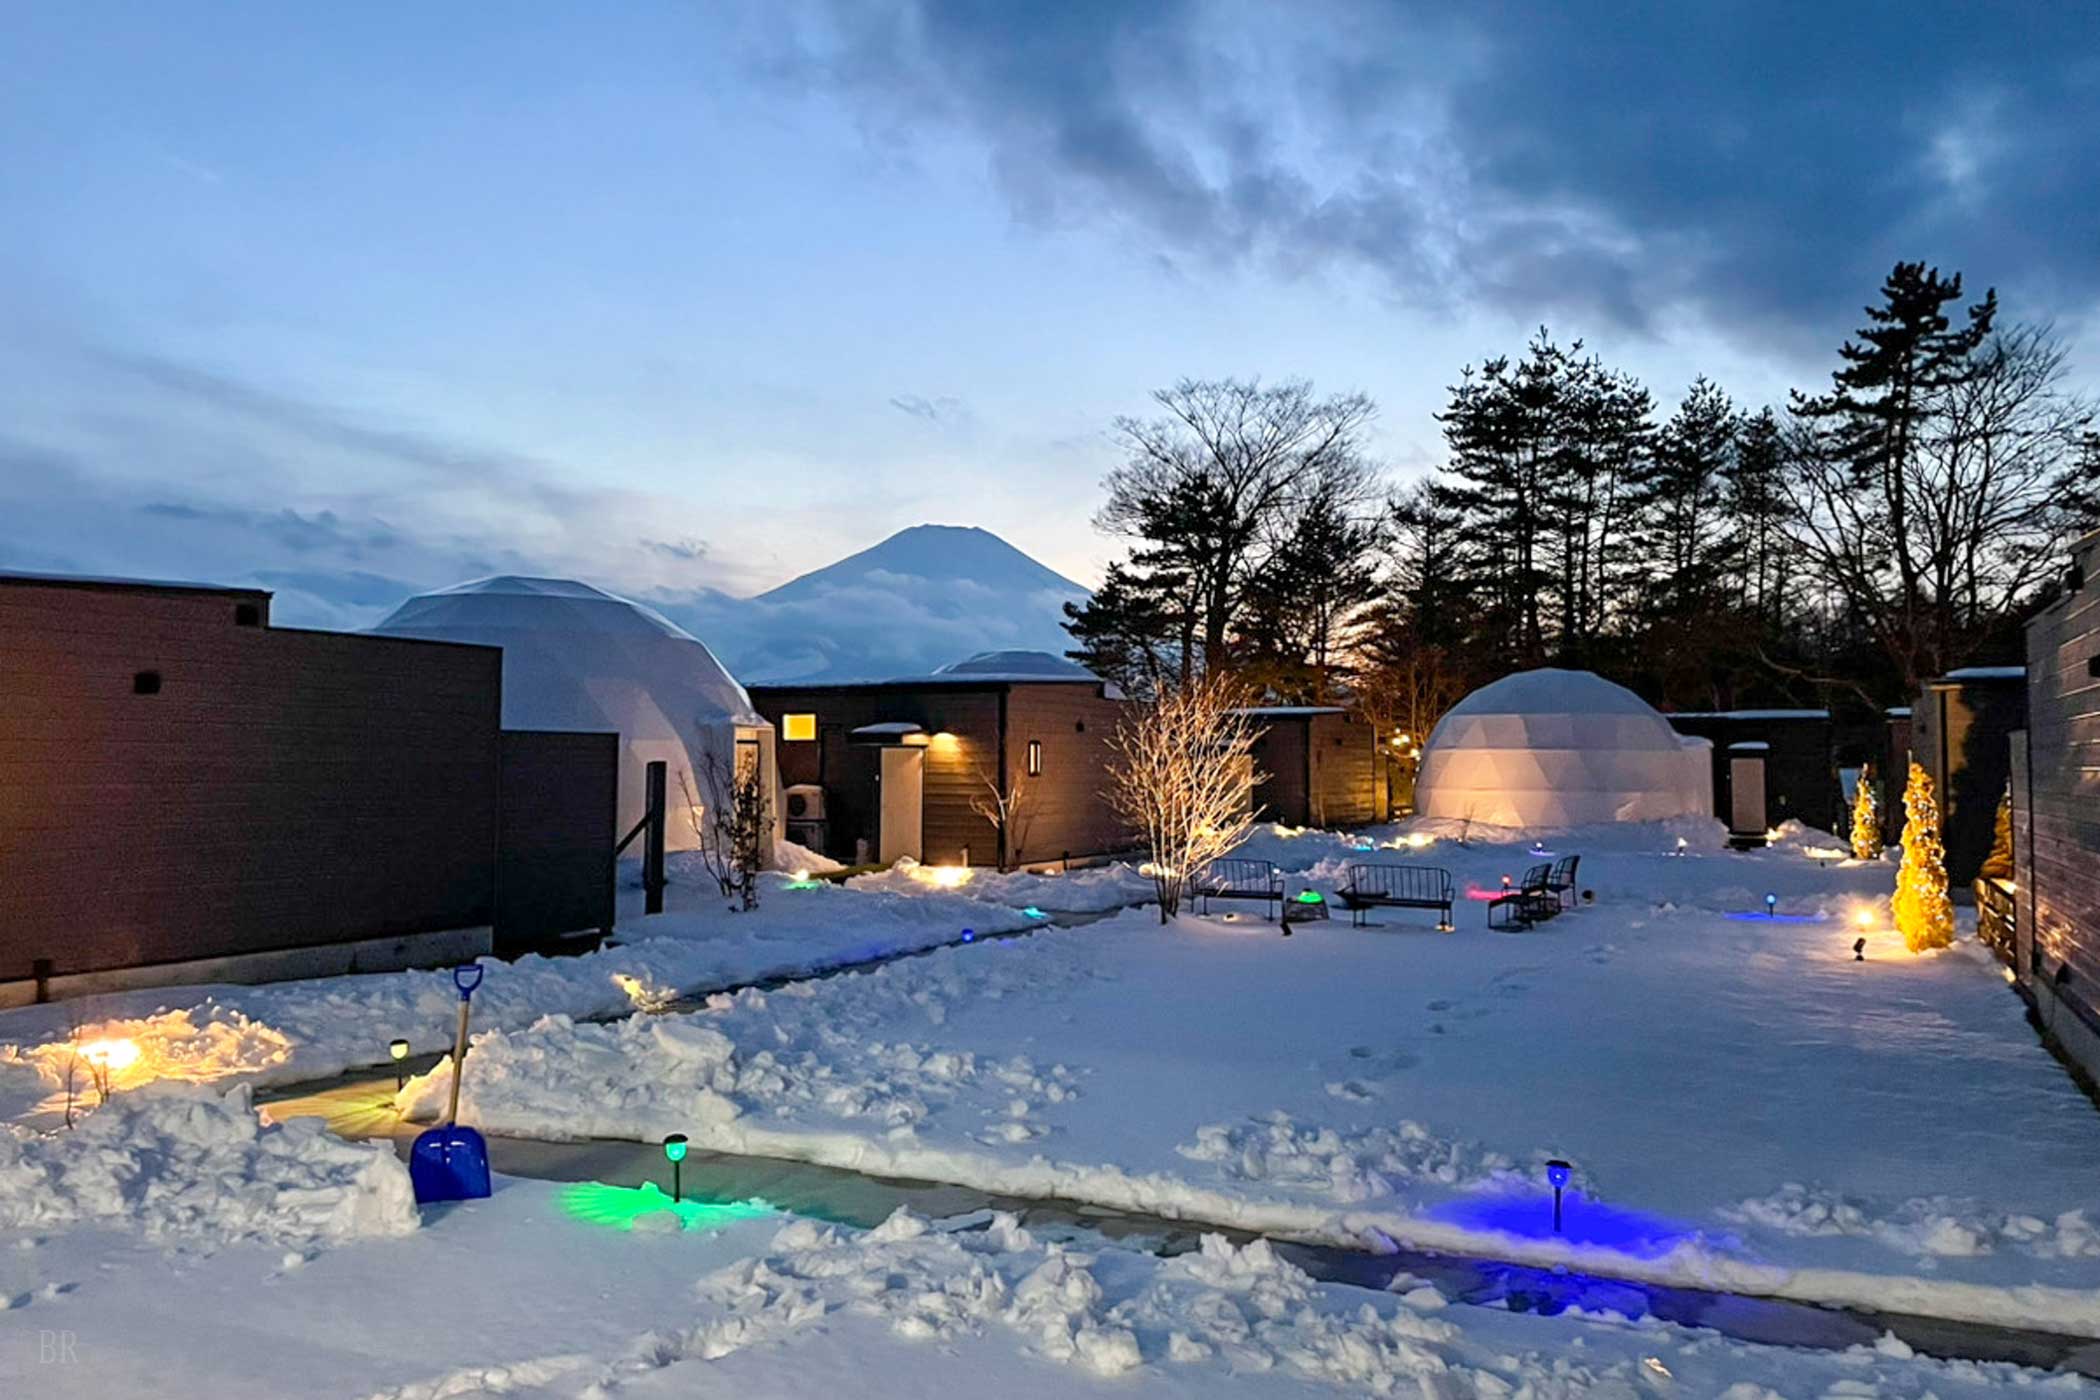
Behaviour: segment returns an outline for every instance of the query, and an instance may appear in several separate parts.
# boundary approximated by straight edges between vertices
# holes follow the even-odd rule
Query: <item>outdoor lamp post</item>
[[[1560,1159],[1551,1159],[1546,1164],[1546,1174],[1554,1193],[1553,1226],[1556,1233],[1562,1232],[1562,1192],[1571,1179],[1571,1163]]]
[[[389,1044],[390,1056],[396,1067],[397,1093],[405,1086],[405,1061],[410,1051],[410,1042],[402,1038],[395,1038]]]
[[[1675,848],[1675,854],[1678,856],[1683,856],[1688,846],[1688,839],[1682,836],[1676,837]]]
[[[1853,948],[1855,955],[1855,961],[1864,961],[1864,949],[1867,940],[1863,936],[1856,939]]]
[[[665,1156],[672,1165],[674,1205],[682,1200],[682,1175],[681,1164],[688,1151],[688,1137],[681,1133],[673,1133],[665,1137],[662,1145]]]
[[[1768,893],[1763,897],[1768,918],[1775,916],[1776,912],[1777,897],[1775,893]]]

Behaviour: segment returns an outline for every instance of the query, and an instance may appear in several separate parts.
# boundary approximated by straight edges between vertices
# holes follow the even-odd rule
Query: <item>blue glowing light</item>
[[[1546,1163],[1546,1173],[1549,1183],[1556,1189],[1566,1188],[1571,1178],[1571,1165],[1565,1161],[1553,1160]]]
[[[1736,911],[1727,913],[1723,917],[1736,921],[1753,921],[1761,923],[1777,922],[1792,923],[1816,923],[1824,921],[1820,915],[1781,915],[1773,913],[1752,911]]]
[[[973,942],[976,936],[974,930],[966,928],[961,932],[961,940],[966,943]]]
[[[1777,897],[1775,893],[1767,893],[1764,898],[1765,907],[1768,915],[1772,914],[1776,909],[1777,902]]]
[[[1664,1255],[1698,1234],[1694,1229],[1670,1220],[1594,1200],[1578,1189],[1565,1191],[1562,1228],[1555,1233],[1551,1197],[1542,1192],[1502,1192],[1463,1196],[1429,1210],[1429,1218],[1470,1229],[1498,1232],[1525,1240],[1563,1240],[1573,1244],[1605,1248],[1637,1258],[1652,1259]]]

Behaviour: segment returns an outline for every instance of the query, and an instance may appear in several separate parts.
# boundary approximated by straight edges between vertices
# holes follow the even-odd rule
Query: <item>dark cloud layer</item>
[[[1853,312],[1896,257],[1924,257],[2021,292],[2027,314],[2077,314],[2100,296],[2100,5],[1682,3],[1633,7],[1516,0],[1462,6],[1346,0],[1281,7],[1093,2],[1031,6],[909,0],[874,9],[858,1],[833,5],[774,69],[858,103],[878,141],[948,123],[977,137],[1018,216],[1044,224],[1103,220],[1135,230],[1169,258],[1257,259],[1289,269],[1369,267],[1401,298],[1431,306],[1482,303],[1532,316],[1570,311],[1639,326],[1661,305],[1693,306],[1715,320],[1783,334]]]

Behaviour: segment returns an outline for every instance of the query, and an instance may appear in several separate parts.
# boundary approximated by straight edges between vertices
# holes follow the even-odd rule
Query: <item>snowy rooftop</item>
[[[1037,650],[1000,650],[980,653],[937,669],[933,676],[1004,681],[1025,680],[1097,681],[1098,677],[1076,662],[1049,652]]]
[[[1668,717],[1674,719],[1792,720],[1828,719],[1831,715],[1827,709],[1743,709],[1724,711],[1673,711]]]
[[[2027,668],[2023,665],[2011,666],[1985,666],[1965,667],[1947,672],[1941,679],[1947,681],[1984,680],[2024,680]]]
[[[108,575],[87,575],[17,570],[0,570],[0,583],[46,584],[78,587],[140,589],[270,596],[270,590],[257,587],[219,584],[192,580],[158,579]]]

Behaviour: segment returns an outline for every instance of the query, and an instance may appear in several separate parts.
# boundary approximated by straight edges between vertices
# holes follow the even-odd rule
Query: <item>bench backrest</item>
[[[1527,868],[1520,883],[1520,888],[1527,891],[1543,890],[1548,887],[1551,867],[1548,863],[1541,863]]]
[[[1411,864],[1353,864],[1348,867],[1350,888],[1356,894],[1399,900],[1445,903],[1451,902],[1454,885],[1451,873],[1443,868]]]
[[[1579,853],[1562,857],[1554,863],[1551,873],[1551,883],[1555,888],[1571,887],[1575,881],[1576,871],[1579,864]]]
[[[1280,890],[1282,883],[1274,864],[1266,860],[1246,858],[1222,858],[1211,860],[1198,875],[1198,889],[1212,891],[1253,891]]]

